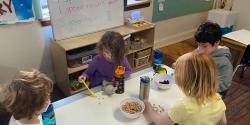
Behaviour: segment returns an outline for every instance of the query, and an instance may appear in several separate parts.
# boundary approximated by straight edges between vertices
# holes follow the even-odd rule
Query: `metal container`
[[[148,100],[149,98],[150,84],[150,80],[151,82],[150,77],[146,76],[142,76],[144,77],[140,77],[140,86],[139,99],[143,101],[144,100]]]

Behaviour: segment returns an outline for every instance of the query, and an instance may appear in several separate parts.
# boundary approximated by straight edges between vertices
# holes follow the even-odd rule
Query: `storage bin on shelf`
[[[146,49],[141,51],[140,51],[135,54],[135,58],[134,62],[135,68],[137,68],[145,65],[149,63],[152,50],[150,49]]]
[[[66,56],[67,54],[67,61],[68,67],[73,68],[88,64],[90,62],[91,62],[94,56],[97,55],[98,51],[99,50],[97,50],[95,45],[91,45],[91,46],[84,47],[72,50],[68,52],[67,52]]]
[[[132,36],[131,42],[130,49],[135,50],[139,49],[144,47],[146,41],[144,41],[146,40],[138,36],[134,36],[133,38]]]
[[[69,75],[69,84],[71,92],[75,92],[81,90],[86,89],[83,84],[78,81],[78,78],[82,73],[83,72],[85,71],[83,70],[76,72]]]
[[[125,49],[127,53],[130,49],[131,45],[131,43],[130,38],[128,38],[124,40],[125,44]]]

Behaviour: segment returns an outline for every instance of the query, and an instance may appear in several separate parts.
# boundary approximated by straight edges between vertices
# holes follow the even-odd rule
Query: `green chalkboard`
[[[206,11],[212,9],[213,4],[213,0],[165,0],[164,5],[164,11],[159,11],[159,5],[158,0],[153,0],[154,4],[153,2],[153,22],[157,22],[163,20],[169,19],[194,13]]]

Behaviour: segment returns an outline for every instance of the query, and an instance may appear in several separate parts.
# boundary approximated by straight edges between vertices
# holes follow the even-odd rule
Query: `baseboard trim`
[[[154,49],[158,49],[166,46],[169,45],[179,42],[183,41],[184,40],[189,39],[193,37],[196,30],[197,29],[192,29],[192,30],[181,32],[183,33],[174,34],[176,35],[169,36],[157,41],[155,41],[154,45]]]

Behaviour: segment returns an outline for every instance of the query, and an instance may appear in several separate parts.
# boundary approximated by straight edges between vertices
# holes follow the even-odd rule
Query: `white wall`
[[[197,13],[184,16],[171,19],[162,21],[155,23],[156,24],[155,35],[155,48],[160,48],[165,46],[171,44],[193,37],[193,35],[198,26],[202,22],[206,20],[207,18],[207,12],[200,12],[202,13]],[[146,20],[151,22],[152,21],[153,3],[153,1],[150,6],[151,7],[144,8],[139,10],[141,10],[141,14],[145,17]],[[127,12],[125,12],[125,16],[127,17],[130,15],[131,11]]]
[[[193,37],[194,33],[201,22],[205,21],[207,17],[207,12],[205,12],[201,13],[193,14],[175,18],[173,19],[166,20],[159,22],[156,23],[155,40],[155,48],[160,48],[165,46],[171,44],[185,40],[189,38]]]
[[[249,13],[250,9],[249,7],[250,3],[250,0],[234,0],[233,6],[232,10],[238,12],[238,16],[237,14],[235,29],[237,30],[241,29],[245,29],[250,30],[250,17]]]
[[[0,46],[0,84],[8,81],[12,79],[12,78],[16,73],[17,71],[22,70],[26,70],[34,68],[42,71],[49,75],[49,77],[53,78],[53,75],[51,61],[49,45],[49,39],[51,36],[51,31],[49,27],[41,28],[41,27],[39,22],[31,22],[29,23],[24,23],[9,25],[1,25],[0,28]]]

